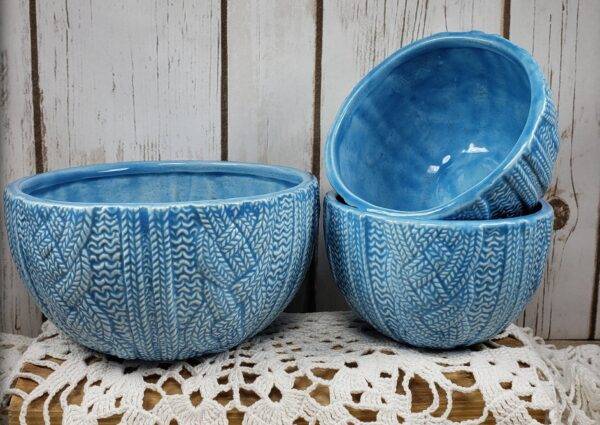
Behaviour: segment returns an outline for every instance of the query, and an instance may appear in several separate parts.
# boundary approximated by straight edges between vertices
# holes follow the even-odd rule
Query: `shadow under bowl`
[[[290,301],[303,279],[311,259],[319,213],[317,180],[309,174],[285,167],[221,162],[184,161],[180,162],[139,162],[108,164],[62,170],[24,178],[9,184],[4,193],[7,226],[12,256],[27,287],[45,315],[70,337],[89,348],[120,357],[150,360],[172,360],[226,350],[249,338],[270,324]]]
[[[427,218],[480,219],[521,215],[535,206],[549,185],[559,146],[556,111],[542,73],[534,59],[524,50],[499,36],[475,32],[462,33],[442,33],[420,40],[397,51],[377,66],[358,83],[341,107],[328,136],[325,152],[327,177],[338,194],[350,205],[366,211],[378,211],[395,215]]]
[[[361,211],[346,205],[331,192],[326,195],[324,205],[324,226],[328,258],[335,282],[351,306],[361,317],[387,336],[415,346],[443,349],[469,345],[489,339],[504,329],[523,310],[540,284],[546,260],[552,231],[553,210],[543,199],[529,215],[513,218],[479,221],[426,220],[387,216]]]

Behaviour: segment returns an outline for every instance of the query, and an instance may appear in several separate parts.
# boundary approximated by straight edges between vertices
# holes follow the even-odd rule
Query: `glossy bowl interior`
[[[288,169],[250,164],[219,162],[210,163],[206,162],[134,162],[132,163],[107,164],[91,167],[73,168],[31,177],[19,183],[20,191],[41,201],[72,203],[107,204],[167,204],[224,200],[259,196],[290,189],[303,181],[303,176]]]
[[[548,251],[552,230],[553,210],[544,200],[528,216],[491,220],[428,220],[391,216],[361,211],[345,204],[331,192],[324,199],[324,224],[327,252],[335,282],[351,306],[360,316],[389,337],[417,346],[433,348],[448,348],[473,344],[491,338],[504,329],[521,312],[540,284]]]
[[[333,187],[351,205],[363,210],[381,210],[407,215],[421,215],[433,218],[444,218],[463,203],[474,200],[478,191],[490,185],[529,139],[543,106],[544,95],[543,78],[539,68],[526,52],[500,37],[474,32],[470,33],[444,33],[421,40],[398,51],[372,70],[354,89],[341,108],[328,138],[326,152],[327,175]]]

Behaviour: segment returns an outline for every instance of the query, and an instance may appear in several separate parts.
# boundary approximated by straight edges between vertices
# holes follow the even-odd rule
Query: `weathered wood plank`
[[[337,0],[324,3],[324,21],[323,37],[321,149],[325,147],[325,140],[336,113],[344,98],[363,75],[387,56],[397,49],[419,38],[441,31],[457,31],[477,29],[493,33],[501,33],[503,26],[503,1],[497,0],[480,1],[470,0],[460,0],[441,2],[432,2],[412,0],[404,1],[370,2]],[[318,271],[317,308],[323,310],[334,310],[346,307],[345,303],[332,281],[328,264],[326,259],[324,242],[321,235],[317,265]],[[321,154],[321,173],[320,178],[322,195],[331,189],[325,175],[323,154]]]
[[[229,2],[228,14],[228,160],[258,162],[291,166],[310,172],[312,157],[314,61],[315,49],[315,2],[311,0],[273,2],[262,0],[255,1],[246,0]]]
[[[600,3],[594,0],[544,1],[527,1],[511,2],[510,39],[529,50],[541,65],[550,83],[558,107],[561,144],[554,180],[547,195],[557,211],[556,230],[543,284],[520,320],[520,324],[531,327],[542,337],[557,339],[563,338],[586,339],[591,337],[592,316],[594,299],[597,236],[600,196],[600,168],[598,164],[600,157],[600,72],[600,53],[598,49],[600,12]]]
[[[227,9],[228,73],[228,160],[254,162],[291,166],[310,172],[313,158],[312,146],[313,128],[313,88],[315,80],[315,4],[314,0],[258,1],[230,1]],[[309,301],[305,286],[299,292],[289,309],[293,311],[303,311]]]
[[[29,23],[29,2],[25,0],[14,1],[10,0],[0,0],[0,189],[12,180],[35,173],[35,151],[33,131],[30,28]],[[0,332],[14,333],[32,336],[39,334],[41,322],[41,314],[29,296],[19,277],[10,255],[4,221],[3,202],[0,202]]]
[[[221,76],[220,53],[220,1],[149,3],[141,0],[124,2],[118,1],[88,2],[50,0],[38,3],[38,33],[40,86],[43,94],[42,109],[47,168],[52,169],[68,166],[109,161],[163,159],[220,159],[220,80]]]

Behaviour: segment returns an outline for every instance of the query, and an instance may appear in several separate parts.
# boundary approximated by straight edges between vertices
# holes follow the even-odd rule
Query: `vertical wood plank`
[[[205,2],[149,2],[140,0],[124,2],[118,1],[87,2],[50,0],[38,3],[39,78],[42,93],[43,135],[48,169],[108,161],[166,159],[220,159],[220,2],[216,0]]]
[[[324,7],[322,90],[321,150],[325,145],[325,140],[336,113],[343,100],[360,78],[379,62],[399,48],[415,40],[440,31],[460,31],[477,29],[492,33],[502,33],[503,0],[460,0],[428,2],[418,0],[375,2],[335,0],[325,2]],[[317,310],[333,310],[347,307],[344,300],[332,281],[321,231],[317,268]],[[322,196],[331,189],[325,175],[324,159],[321,152],[321,168],[320,179]]]
[[[17,178],[35,173],[35,155],[33,131],[30,30],[29,21],[29,2],[25,0],[14,1],[10,0],[0,0],[0,188],[4,188],[7,183]],[[29,296],[17,272],[9,252],[4,220],[4,203],[0,202],[0,332],[14,333],[32,336],[39,334],[41,322],[41,314]]]
[[[578,208],[589,208],[584,224],[584,230],[588,226],[592,234],[596,229],[596,242],[594,255],[588,254],[595,272],[592,278],[593,292],[595,304],[592,309],[590,338],[600,340],[600,163],[600,36],[600,4],[596,1],[586,0],[581,3],[578,21],[578,50],[576,67],[578,71],[574,96],[577,101],[574,107],[575,122],[573,130],[573,141],[585,145],[577,154],[577,162],[573,165],[583,167],[578,173],[578,190],[586,192],[586,205],[582,205]],[[571,338],[577,337],[570,332],[563,332]],[[591,241],[590,248],[594,252],[594,245]],[[594,199],[596,203],[594,209]]]
[[[313,158],[312,148],[315,69],[315,0],[287,0],[283,1],[245,0],[229,2],[227,10],[228,64],[228,159],[234,161],[257,162],[290,166],[310,172]],[[294,311],[303,311],[310,302],[306,283],[287,310]]]
[[[313,129],[313,96],[315,41],[315,2],[311,0],[290,0],[273,2],[265,0],[232,1],[228,8],[228,111],[228,160],[266,163],[290,166],[310,171],[312,158],[311,142]]]
[[[555,205],[556,219],[556,230],[543,284],[519,322],[533,328],[539,336],[556,339],[565,338],[584,339],[592,336],[594,303],[599,302],[594,296],[596,257],[600,195],[600,168],[597,163],[600,158],[600,72],[600,53],[598,49],[600,13],[600,3],[593,0],[542,1],[530,0],[511,3],[510,39],[529,50],[541,65],[550,83],[558,108],[561,145],[553,182],[546,197]]]

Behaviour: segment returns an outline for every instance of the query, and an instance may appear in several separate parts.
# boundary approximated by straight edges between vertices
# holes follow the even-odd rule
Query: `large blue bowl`
[[[541,201],[534,213],[522,217],[482,221],[421,220],[381,215],[360,211],[343,203],[330,192],[324,202],[324,221],[327,252],[335,281],[349,303],[361,317],[389,337],[417,346],[435,348],[448,348],[473,344],[488,339],[504,329],[523,309],[540,283],[547,255],[553,223],[553,211],[547,202]]]
[[[46,316],[68,335],[85,346],[120,357],[156,360],[184,358],[231,348],[266,327],[288,304],[303,279],[312,255],[318,219],[318,183],[312,175],[289,168],[224,162],[139,162],[101,165],[63,170],[25,178],[10,184],[5,191],[6,219],[12,255],[29,290]]]
[[[398,51],[382,62],[358,83],[342,106],[328,136],[325,154],[327,176],[335,190],[349,204],[362,210],[384,212],[398,216],[427,218],[480,219],[521,215],[535,206],[548,187],[559,146],[556,111],[540,68],[527,52],[499,36],[470,31],[466,33],[442,33],[418,41]]]

